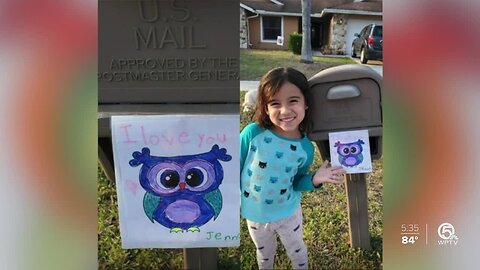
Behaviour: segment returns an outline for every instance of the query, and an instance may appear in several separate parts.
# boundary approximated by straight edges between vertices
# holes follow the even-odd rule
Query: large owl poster
[[[123,248],[181,248],[238,246],[240,241],[239,198],[239,115],[157,115],[155,116],[113,116],[111,123],[121,238]]]
[[[372,166],[370,150],[368,130],[355,130],[357,131],[334,132],[329,134],[329,142],[331,162],[332,166],[342,166],[348,174],[357,173],[365,173],[372,172]]]

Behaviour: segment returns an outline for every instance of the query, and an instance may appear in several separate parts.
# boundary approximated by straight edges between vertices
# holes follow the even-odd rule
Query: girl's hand
[[[318,186],[323,183],[327,182],[329,183],[340,184],[344,182],[344,178],[343,174],[347,172],[340,166],[331,167],[327,168],[327,167],[330,161],[326,160],[317,171],[314,175],[313,178],[313,182],[314,186]]]

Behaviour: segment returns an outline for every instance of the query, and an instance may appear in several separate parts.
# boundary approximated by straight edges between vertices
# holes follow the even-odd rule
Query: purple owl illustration
[[[157,222],[175,233],[187,231],[192,232],[200,232],[199,228],[212,219],[216,219],[221,211],[223,202],[219,187],[223,179],[223,168],[219,161],[230,161],[232,157],[227,154],[227,150],[214,144],[209,152],[192,155],[187,155],[168,157],[151,156],[149,148],[143,148],[141,152],[136,151],[132,154],[133,158],[129,163],[132,168],[141,165],[139,176],[140,184],[146,192],[143,201],[143,207],[146,215],[152,223]]]
[[[363,140],[359,139],[358,141],[349,143],[342,143],[338,140],[333,146],[337,148],[337,152],[339,155],[338,159],[340,163],[341,164],[348,167],[353,167],[358,165],[362,163],[363,159],[363,153],[362,155],[363,149],[362,144],[365,144]]]

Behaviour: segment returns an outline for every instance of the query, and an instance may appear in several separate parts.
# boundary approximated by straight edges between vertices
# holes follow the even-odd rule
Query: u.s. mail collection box
[[[99,160],[108,178],[114,179],[113,160],[110,125],[111,115],[172,114],[239,114],[239,60],[238,37],[239,22],[238,15],[238,2],[218,0],[101,0],[98,4],[98,41],[98,140]]]

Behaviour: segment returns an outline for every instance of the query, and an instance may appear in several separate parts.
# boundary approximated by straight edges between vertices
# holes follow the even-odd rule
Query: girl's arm
[[[326,160],[324,162],[314,175],[312,181],[315,186],[320,186],[325,182],[329,183],[340,184],[344,182],[344,178],[343,174],[347,172],[340,166],[331,167],[327,167],[330,161]]]
[[[293,182],[293,186],[294,190],[301,191],[308,191],[318,189],[320,189],[325,182],[330,183],[339,184],[343,183],[344,179],[343,174],[347,172],[342,167],[338,166],[332,167],[328,167],[329,162],[326,160],[317,171],[313,174],[308,174],[308,170],[313,162],[314,153],[312,144],[311,143],[302,143],[302,145],[305,149],[307,153],[307,160],[305,165],[300,168]]]
[[[295,176],[293,183],[293,189],[297,191],[309,191],[317,189],[320,189],[322,185],[320,185],[316,187],[313,185],[313,176],[314,175],[305,173],[300,173]],[[308,170],[309,169],[305,170],[308,171]]]
[[[332,167],[327,167],[329,163],[328,161],[324,161],[320,168],[313,174],[307,174],[308,170],[308,167],[302,167],[302,172],[298,174],[295,178],[293,183],[294,187],[294,190],[301,191],[307,191],[316,189],[320,189],[325,182],[329,183],[340,184],[344,182],[343,174],[347,172],[342,167],[338,166]]]
[[[244,127],[240,134],[240,174],[243,170],[243,167],[249,151],[250,145],[251,140],[260,132],[260,128],[256,123],[252,123]]]
[[[313,154],[314,156],[313,149],[311,142],[310,144],[305,144],[304,146],[307,153],[307,160],[303,166],[299,168],[299,169],[294,179],[293,184],[293,189],[297,191],[309,191],[322,188],[321,187],[321,185],[317,186],[314,186],[313,181],[313,174],[309,174],[308,172],[310,167],[313,162]]]

